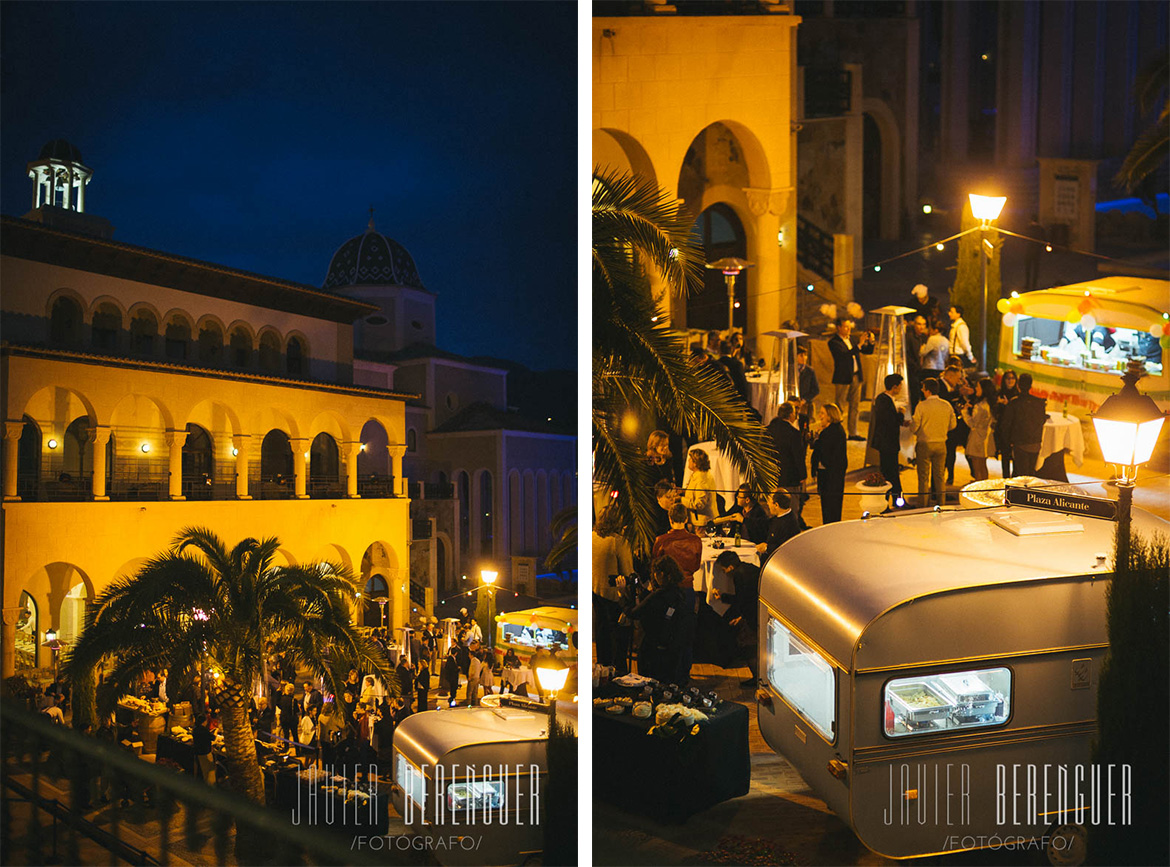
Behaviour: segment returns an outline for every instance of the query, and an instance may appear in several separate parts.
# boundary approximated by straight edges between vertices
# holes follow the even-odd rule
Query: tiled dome
[[[79,149],[64,139],[56,139],[45,144],[40,151],[39,160],[45,160],[52,159],[71,162],[84,165],[83,159]]]
[[[389,285],[410,287],[425,290],[412,257],[401,244],[375,231],[372,225],[366,232],[347,241],[333,255],[323,286],[324,290],[335,290],[343,287],[357,285]]]

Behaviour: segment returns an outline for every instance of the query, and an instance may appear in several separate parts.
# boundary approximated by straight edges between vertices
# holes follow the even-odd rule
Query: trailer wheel
[[[1068,823],[1055,826],[1050,830],[1046,844],[1045,851],[1049,864],[1055,867],[1079,867],[1085,863],[1087,856],[1087,834],[1084,825]]]

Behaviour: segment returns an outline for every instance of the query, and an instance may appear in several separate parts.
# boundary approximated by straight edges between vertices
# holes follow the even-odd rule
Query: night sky
[[[50,139],[66,138],[79,148],[95,176],[87,190],[87,211],[113,222],[114,239],[319,287],[336,248],[365,229],[372,204],[377,230],[408,248],[428,289],[437,293],[438,344],[453,352],[509,358],[537,369],[574,368],[576,292],[576,12],[575,3],[6,3],[2,4],[2,63],[0,211],[20,217],[31,208],[32,185],[24,168]]]

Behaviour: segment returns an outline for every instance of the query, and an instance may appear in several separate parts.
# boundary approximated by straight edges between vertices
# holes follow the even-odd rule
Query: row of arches
[[[296,331],[283,335],[270,325],[257,331],[242,319],[226,325],[214,315],[205,315],[197,321],[184,311],[172,310],[164,316],[147,302],[141,302],[126,310],[113,298],[98,299],[87,309],[79,296],[68,290],[60,290],[49,299],[49,342],[55,346],[74,349],[90,348],[98,351],[209,367],[254,370],[275,375],[304,376],[308,373],[309,344],[306,336]]]

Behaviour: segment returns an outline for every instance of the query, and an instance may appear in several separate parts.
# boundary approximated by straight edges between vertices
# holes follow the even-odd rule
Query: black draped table
[[[382,784],[375,795],[357,805],[352,800],[346,801],[345,792],[353,788],[353,781],[328,780],[323,773],[315,782],[287,770],[278,770],[266,775],[266,782],[272,785],[272,802],[276,809],[284,813],[295,823],[327,828],[344,833],[386,834],[389,827],[389,785]]]
[[[165,759],[173,762],[188,773],[195,774],[196,757],[192,743],[180,741],[168,734],[160,734],[157,739],[156,750],[156,763]]]
[[[593,714],[593,796],[614,805],[664,823],[683,823],[691,816],[723,801],[748,794],[750,786],[749,713],[745,705],[724,701],[716,711],[704,711],[710,719],[700,724],[698,735],[689,736],[681,743],[648,734],[654,719],[638,719],[627,713],[613,715],[597,709]],[[611,695],[633,694],[616,688]]]

